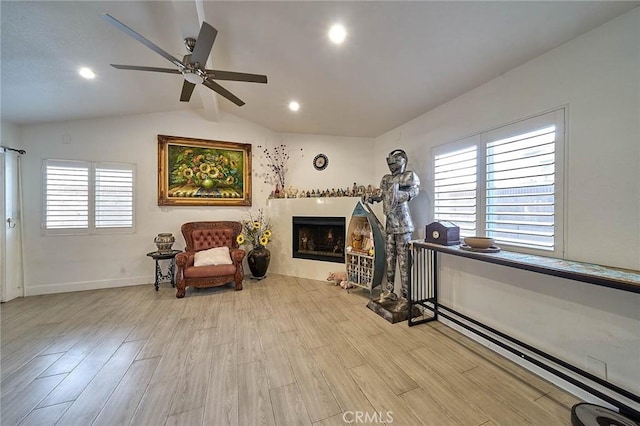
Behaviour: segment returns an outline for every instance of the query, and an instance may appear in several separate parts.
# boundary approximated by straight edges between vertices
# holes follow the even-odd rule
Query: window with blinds
[[[555,149],[556,135],[555,126],[552,125],[508,138],[487,142],[486,149],[486,235],[501,242],[544,250],[554,250],[555,202]]]
[[[542,252],[559,257],[563,255],[563,194],[564,108],[484,132],[466,139],[435,148],[433,153],[434,175],[434,219],[438,221],[449,221],[459,226],[461,236],[484,235],[494,238],[497,245],[513,250],[538,253]]]
[[[45,192],[45,215],[46,229],[87,229],[89,224],[89,170],[86,163],[53,161],[49,160],[46,165]]]
[[[125,228],[133,226],[133,170],[127,169],[102,166],[98,165],[96,168],[95,181],[95,224],[96,228]]]
[[[61,160],[44,160],[44,228],[46,234],[79,234],[122,231],[131,232],[134,226],[134,166],[126,164],[108,164]]]
[[[460,236],[471,236],[476,234],[477,154],[477,146],[472,146],[435,156],[434,161],[434,216],[436,221],[450,221],[460,227]]]

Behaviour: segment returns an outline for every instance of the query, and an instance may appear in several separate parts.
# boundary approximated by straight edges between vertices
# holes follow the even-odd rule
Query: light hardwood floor
[[[367,293],[359,291],[349,293],[327,282],[273,275],[261,281],[245,280],[244,291],[236,292],[230,286],[198,290],[188,289],[185,299],[175,299],[175,290],[165,283],[157,293],[151,285],[31,297],[18,299],[1,305],[1,425],[9,425],[230,425],[312,425],[321,426],[371,423],[400,425],[570,425],[570,408],[577,399],[441,324],[431,323],[409,328],[406,323],[391,325],[366,308]]]

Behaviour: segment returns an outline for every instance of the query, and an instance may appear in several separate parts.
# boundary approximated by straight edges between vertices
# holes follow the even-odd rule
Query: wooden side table
[[[155,251],[153,252],[147,253],[147,256],[152,257],[155,261],[155,290],[158,291],[160,283],[167,281],[171,283],[173,288],[175,285],[175,256],[182,251],[179,250],[170,250],[172,251],[164,252]],[[160,265],[160,260],[170,260],[169,270],[168,268],[167,274],[164,274]]]

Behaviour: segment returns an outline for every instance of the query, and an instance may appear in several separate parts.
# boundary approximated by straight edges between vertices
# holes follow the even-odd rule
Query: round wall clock
[[[313,165],[316,170],[324,170],[328,165],[328,157],[324,154],[320,154],[316,155],[313,160]]]

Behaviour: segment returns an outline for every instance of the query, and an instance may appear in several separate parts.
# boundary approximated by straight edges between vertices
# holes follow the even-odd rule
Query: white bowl
[[[494,243],[494,239],[489,237],[474,236],[472,237],[465,237],[464,240],[465,244],[473,248],[484,249],[491,247]]]

